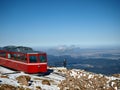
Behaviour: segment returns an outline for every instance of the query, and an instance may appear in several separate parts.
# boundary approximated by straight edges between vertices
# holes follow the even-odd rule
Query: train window
[[[17,54],[13,54],[14,59],[17,59]]]
[[[20,61],[23,62],[27,62],[27,58],[26,58],[25,54],[19,53],[10,53],[9,55],[8,53],[8,58],[12,58],[12,60]]]
[[[0,52],[0,56],[2,57],[6,57],[6,52]]]
[[[40,62],[46,62],[46,57],[44,56],[40,56]]]
[[[37,61],[37,57],[35,56],[31,56],[29,57],[30,63],[36,63]]]
[[[17,58],[19,61],[26,62],[26,59],[24,54],[17,54]]]
[[[9,60],[11,57],[11,55],[9,53],[8,56]]]

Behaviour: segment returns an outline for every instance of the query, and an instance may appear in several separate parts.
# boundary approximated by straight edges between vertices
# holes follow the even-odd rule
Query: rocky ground
[[[120,74],[115,74],[112,76],[106,76],[101,74],[97,74],[93,73],[78,69],[73,69],[69,70],[65,68],[61,67],[49,67],[49,70],[53,71],[48,75],[42,76],[38,74],[26,74],[22,72],[17,72],[17,73],[11,70],[5,69],[7,68],[0,67],[0,90],[120,90]]]

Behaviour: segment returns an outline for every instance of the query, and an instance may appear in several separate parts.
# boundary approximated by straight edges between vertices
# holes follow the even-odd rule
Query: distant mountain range
[[[46,51],[48,55],[59,56],[69,55],[70,56],[76,58],[80,57],[85,58],[104,58],[108,59],[119,60],[120,58],[120,48],[98,48],[100,49],[96,48],[97,49],[93,48],[95,49],[89,48],[83,49],[79,47],[74,45],[70,46],[63,45],[61,46],[56,47],[45,49],[44,48],[45,53]]]
[[[44,49],[43,51],[47,52],[48,56],[48,65],[51,66],[63,66],[63,62],[65,58],[67,61],[67,68],[74,68],[83,69],[91,72],[107,74],[107,75],[116,73],[120,73],[120,48],[98,48],[100,49],[96,48],[92,49],[89,48],[83,49],[79,47],[73,45],[71,46],[67,46],[63,45],[61,46],[55,47]],[[39,49],[37,50],[41,50],[43,49]]]
[[[63,66],[63,62],[65,58],[67,61],[67,68],[71,69],[75,68],[73,69],[84,69],[84,70],[96,73],[100,73],[108,75],[118,73],[120,73],[120,60],[109,59],[105,58],[88,58],[80,57],[74,58],[76,57],[71,57],[70,55],[58,56],[48,55],[48,65],[51,66],[55,66],[59,67]]]

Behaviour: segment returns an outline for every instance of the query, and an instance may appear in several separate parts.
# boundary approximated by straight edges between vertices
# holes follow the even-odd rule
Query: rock
[[[12,86],[13,85],[4,84],[0,84],[0,90],[16,90],[16,87]]]
[[[17,89],[15,90],[30,90],[32,89],[21,87],[17,87]]]
[[[42,76],[37,76],[21,73],[13,74],[13,77],[12,74],[4,75],[0,75],[0,90],[60,90],[58,89],[63,90],[120,90],[120,80],[119,76],[120,74],[115,74],[112,76],[108,76],[100,74],[97,74],[78,69],[72,69],[68,70],[64,68],[54,68],[50,75]],[[19,76],[16,78],[14,77]],[[9,84],[11,85],[8,85]]]
[[[23,85],[29,86],[28,80],[29,82],[31,78],[32,77],[26,76],[22,75],[24,76],[20,76],[15,79],[19,81],[17,82],[20,83]]]
[[[47,80],[43,80],[42,83],[44,85],[50,85],[50,82]]]
[[[68,88],[68,90],[116,90],[120,89],[120,80],[113,80],[111,79],[107,76],[102,75],[100,74],[96,74],[84,71],[78,70],[68,70],[66,73],[66,79],[61,82],[58,86],[60,89],[60,90],[64,90],[64,89]],[[115,79],[115,78],[116,77],[112,78]]]
[[[10,78],[6,75],[1,75],[0,78]]]
[[[111,80],[109,83],[110,86],[115,90],[116,90],[120,89],[120,80],[116,79],[117,80]]]
[[[113,74],[112,76],[120,78],[120,74]]]
[[[36,90],[42,90],[40,86],[36,86]]]

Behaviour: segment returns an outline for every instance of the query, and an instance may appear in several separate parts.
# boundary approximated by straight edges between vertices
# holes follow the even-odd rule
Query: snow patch
[[[11,85],[16,87],[20,85],[17,83],[17,81],[6,78],[0,78],[0,82],[1,80],[0,84],[6,84]]]

